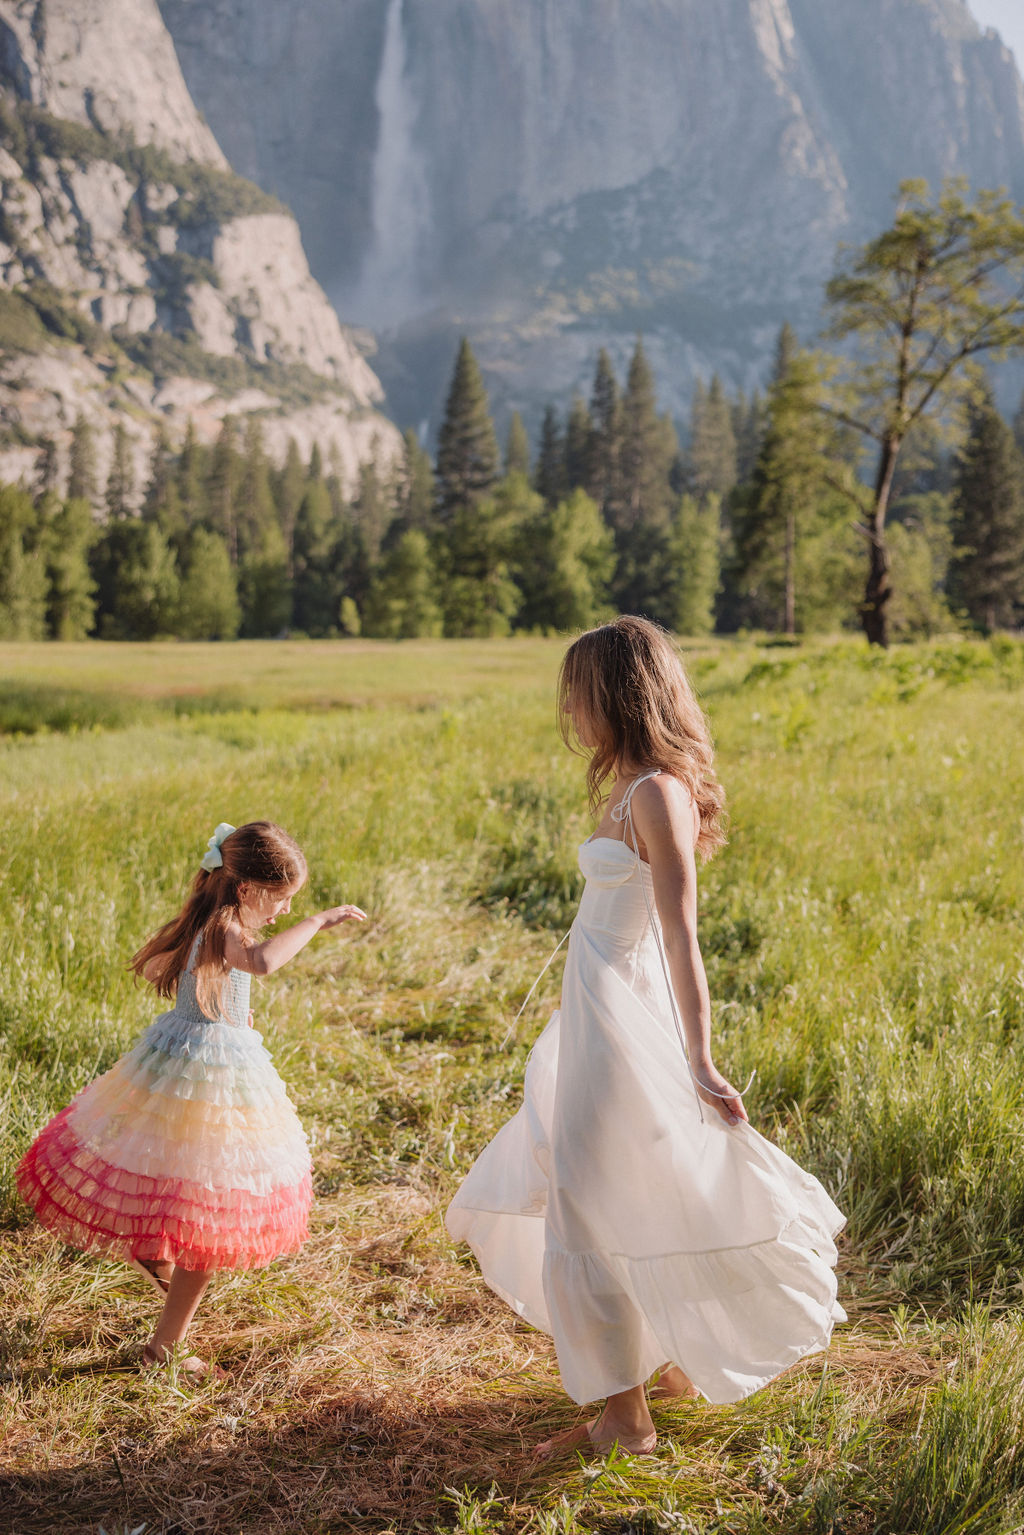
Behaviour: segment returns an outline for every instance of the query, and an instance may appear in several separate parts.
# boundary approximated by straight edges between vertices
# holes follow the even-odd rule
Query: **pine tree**
[[[92,430],[83,415],[78,414],[73,428],[70,451],[69,480],[67,493],[69,499],[81,499],[95,505],[97,497],[97,475],[95,443]]]
[[[565,435],[565,481],[568,492],[586,485],[588,471],[588,448],[591,430],[590,414],[584,398],[577,392],[573,396],[570,406]]]
[[[715,374],[707,391],[699,384],[694,390],[687,461],[686,489],[699,501],[710,493],[724,499],[737,482],[737,447],[733,427],[731,410],[720,379]]]
[[[237,520],[237,501],[241,470],[237,442],[237,422],[233,416],[225,416],[211,454],[204,490],[210,528],[224,537],[233,566],[238,564],[241,552]]]
[[[407,528],[387,552],[373,581],[367,599],[362,631],[371,636],[395,639],[438,636],[442,633],[443,615],[436,596],[437,579],[426,534],[420,529]]]
[[[506,476],[515,473],[530,475],[530,454],[529,441],[521,415],[518,411],[513,411],[509,425],[506,445],[504,471]]]
[[[667,521],[671,498],[670,475],[677,448],[675,433],[669,420],[658,416],[654,380],[639,337],[631,361],[621,407],[621,442],[619,460],[621,495],[618,526],[631,531],[641,524],[664,525]]]
[[[808,353],[793,352],[785,327],[777,350],[777,362],[765,409],[766,427],[750,483],[733,500],[733,566],[730,580],[741,595],[743,621],[795,634],[798,627],[800,586],[813,576],[805,556],[814,540],[843,517],[842,508],[828,482],[837,474],[838,449],[836,429],[820,408],[821,380],[818,364]]]
[[[113,520],[123,520],[133,514],[134,472],[128,434],[123,424],[118,422],[114,430],[112,458],[108,474],[105,497],[108,519]]]
[[[247,637],[262,638],[277,637],[288,629],[292,612],[292,590],[288,575],[287,553],[282,532],[275,522],[267,521],[248,546],[238,566],[238,593],[241,610],[241,633]]]
[[[188,421],[180,453],[178,457],[175,476],[176,497],[181,519],[185,527],[191,527],[208,522],[212,517],[206,486],[206,453],[198,440],[191,416]]]
[[[149,639],[159,635],[173,633],[180,591],[180,581],[173,553],[159,526],[141,519],[129,518],[108,523],[91,551],[90,570],[97,587],[97,616],[101,637],[113,639]]]
[[[614,526],[620,499],[620,485],[619,468],[622,428],[619,388],[608,352],[602,348],[598,354],[589,410],[590,426],[587,449],[586,491],[597,503],[606,521]]]
[[[51,436],[45,436],[39,440],[39,455],[37,460],[34,487],[37,495],[44,495],[48,492],[56,491],[59,478],[59,454],[56,441]]]
[[[354,519],[361,533],[369,559],[373,563],[377,562],[395,513],[394,503],[376,457],[360,464],[357,494],[352,508]]]
[[[302,632],[313,635],[328,634],[336,624],[342,589],[336,558],[336,549],[339,529],[328,489],[322,479],[308,483],[296,518],[293,547],[293,624]]]
[[[284,465],[272,476],[272,488],[277,516],[284,538],[288,553],[289,571],[291,566],[295,522],[307,485],[307,473],[294,439],[289,437]]]
[[[736,475],[738,484],[745,484],[752,474],[761,445],[765,428],[764,404],[759,390],[755,389],[748,402],[741,392],[732,410],[733,433],[736,445]]]
[[[436,473],[440,515],[444,521],[450,521],[458,509],[474,506],[488,494],[499,478],[500,458],[483,382],[477,362],[467,339],[463,338],[460,345],[439,434]]]
[[[549,404],[546,408],[543,416],[537,460],[533,481],[534,487],[548,506],[554,506],[564,497],[567,489],[565,475],[565,444],[557,410],[554,406]]]
[[[714,632],[715,606],[720,584],[719,540],[720,528],[720,503],[717,496],[709,495],[702,504],[684,494],[673,518],[668,547],[672,573],[669,589],[666,617],[669,626],[678,633],[690,637],[702,637]]]
[[[197,641],[233,639],[239,633],[240,613],[236,578],[225,541],[220,535],[203,528],[196,528],[190,533],[184,561],[174,626],[176,634],[183,639]]]
[[[520,541],[522,525],[535,515],[543,503],[523,477],[513,476],[499,484],[490,498],[460,507],[434,548],[439,572],[439,589],[444,618],[444,635],[454,637],[490,637],[508,634],[522,598],[512,574],[513,560]]]
[[[14,640],[38,640],[46,637],[46,602],[47,586],[44,558],[38,541],[38,513],[31,496],[19,487],[0,485],[0,638]]]
[[[41,545],[45,561],[46,581],[46,616],[47,632],[52,638],[63,641],[82,640],[91,632],[95,618],[95,585],[90,571],[89,554],[97,533],[90,506],[86,501],[70,499],[62,502],[52,492],[40,500]]]
[[[284,533],[277,518],[270,478],[270,465],[264,449],[262,426],[258,417],[253,415],[246,418],[235,500],[235,514],[239,559],[243,560],[249,552],[259,551],[258,558],[265,559],[270,546],[280,545],[284,570],[287,575],[289,555]]]
[[[432,464],[429,456],[422,447],[415,429],[408,429],[403,436],[403,455],[399,470],[395,499],[396,514],[400,532],[412,528],[428,533],[434,525],[437,497]]]
[[[1024,605],[1024,461],[1011,431],[996,408],[989,390],[971,406],[968,435],[957,464],[953,532],[954,558],[950,576],[950,596],[965,610],[972,623],[988,632],[1017,625]]]
[[[589,627],[612,616],[613,610],[609,602],[609,585],[615,563],[613,535],[601,518],[597,504],[579,487],[555,506],[539,506],[522,527],[515,577],[523,595],[516,625],[545,632],[564,632]]]

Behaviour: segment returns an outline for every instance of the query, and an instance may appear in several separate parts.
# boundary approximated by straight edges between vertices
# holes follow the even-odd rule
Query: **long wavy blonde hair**
[[[699,811],[700,825],[696,847],[705,861],[724,843],[724,793],[713,768],[713,751],[709,728],[672,640],[659,626],[641,617],[625,616],[579,635],[563,657],[558,684],[559,723],[565,744],[589,758],[587,773],[590,808],[596,817],[607,797],[603,786],[610,775],[661,769],[686,785]]]
[[[174,997],[197,934],[202,934],[193,968],[199,1007],[214,1020],[221,1013],[223,989],[229,970],[225,955],[228,924],[239,919],[243,886],[253,886],[279,893],[300,888],[307,878],[306,860],[296,841],[277,824],[259,820],[234,829],[221,843],[222,866],[211,871],[199,868],[188,896],[177,916],[159,929],[133,957],[128,968],[152,983],[161,997]]]

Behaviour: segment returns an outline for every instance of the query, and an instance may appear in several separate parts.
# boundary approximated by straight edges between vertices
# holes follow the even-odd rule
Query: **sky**
[[[1024,0],[968,0],[968,6],[982,26],[993,26],[999,31],[1005,43],[1013,49],[1019,67],[1024,71]]]

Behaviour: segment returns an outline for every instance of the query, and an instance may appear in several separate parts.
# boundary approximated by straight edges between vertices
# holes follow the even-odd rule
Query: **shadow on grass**
[[[122,1534],[144,1527],[145,1535],[191,1535],[195,1532],[361,1532],[429,1532],[456,1522],[450,1494],[465,1489],[491,1491],[513,1502],[522,1483],[543,1479],[530,1454],[532,1444],[550,1430],[551,1399],[532,1399],[530,1392],[489,1391],[483,1398],[416,1402],[400,1391],[381,1396],[341,1396],[283,1416],[277,1427],[247,1434],[244,1418],[236,1418],[230,1380],[207,1399],[214,1412],[198,1435],[191,1425],[187,1441],[173,1439],[155,1452],[129,1437],[101,1436],[95,1456],[81,1463],[39,1472],[8,1473],[0,1477],[0,1530],[9,1535],[50,1535],[53,1531]],[[188,1395],[167,1384],[167,1411],[180,1410]],[[556,1426],[565,1427],[567,1404],[562,1401]]]

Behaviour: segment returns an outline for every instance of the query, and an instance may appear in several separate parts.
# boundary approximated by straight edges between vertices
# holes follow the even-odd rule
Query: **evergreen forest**
[[[95,444],[85,419],[75,424],[66,494],[56,494],[56,447],[44,444],[35,486],[0,486],[0,637],[14,639],[274,637],[282,634],[475,637],[576,630],[619,612],[644,613],[682,635],[762,631],[793,635],[860,627],[877,643],[970,627],[987,632],[1024,623],[1024,404],[1011,425],[999,412],[977,354],[1005,356],[1020,347],[1022,300],[1008,304],[997,282],[1024,271],[1024,225],[1013,207],[986,192],[972,205],[955,183],[932,202],[922,184],[910,183],[893,229],[851,256],[827,290],[837,350],[811,353],[784,326],[764,391],[730,394],[718,377],[695,387],[688,423],[676,424],[658,408],[655,380],[639,337],[623,379],[604,350],[596,358],[590,395],[548,405],[534,446],[516,413],[499,443],[470,341],[459,344],[433,461],[411,431],[397,461],[364,463],[354,490],[315,449],[306,462],[293,444],[281,466],[268,461],[258,416],[225,420],[215,443],[156,441],[145,485],[135,485],[127,433],[119,428],[105,485],[97,483]],[[969,281],[969,307],[956,311]]]

